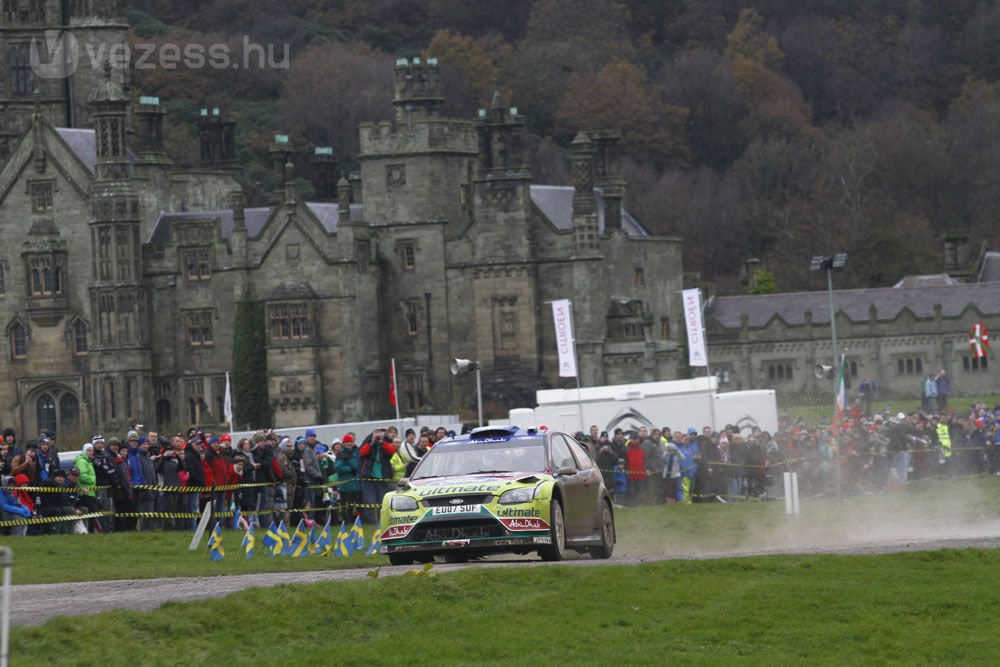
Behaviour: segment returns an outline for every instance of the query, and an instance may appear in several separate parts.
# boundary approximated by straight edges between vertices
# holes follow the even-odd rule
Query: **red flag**
[[[984,323],[978,323],[973,325],[969,332],[969,338],[970,350],[975,358],[981,358],[986,356],[989,349],[989,339],[987,327]]]
[[[395,362],[393,358],[391,361],[390,375],[389,400],[391,405],[395,406],[397,402],[396,376],[395,371]]]

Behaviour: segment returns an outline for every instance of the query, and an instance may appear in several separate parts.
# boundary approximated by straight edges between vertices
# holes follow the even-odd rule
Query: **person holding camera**
[[[359,450],[361,492],[363,505],[362,518],[364,523],[375,524],[378,518],[377,507],[379,507],[385,494],[393,490],[394,486],[392,481],[393,471],[391,460],[396,451],[396,447],[383,429],[376,429],[362,445]]]

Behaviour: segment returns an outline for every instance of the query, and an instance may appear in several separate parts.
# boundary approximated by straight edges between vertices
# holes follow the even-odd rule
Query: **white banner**
[[[703,326],[701,302],[699,289],[689,289],[682,292],[683,305],[689,348],[689,365],[693,367],[708,367],[708,360],[705,340],[703,333]]]
[[[226,376],[226,381],[223,412],[225,421],[228,425],[230,430],[234,429],[233,422],[233,407],[229,374],[227,371]]]
[[[570,300],[564,300],[552,301],[553,314],[558,354],[559,358],[559,377],[577,377],[577,373],[572,312]]]

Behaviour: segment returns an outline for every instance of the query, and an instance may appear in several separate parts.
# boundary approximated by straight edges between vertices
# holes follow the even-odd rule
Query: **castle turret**
[[[395,91],[394,102],[396,123],[410,125],[414,121],[437,115],[444,100],[441,89],[440,72],[436,58],[429,58],[423,61],[419,57],[409,60],[405,58],[397,59],[395,69]]]

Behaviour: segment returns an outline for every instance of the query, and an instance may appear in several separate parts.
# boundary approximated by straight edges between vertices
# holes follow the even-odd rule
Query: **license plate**
[[[473,504],[471,505],[438,506],[432,508],[432,515],[435,516],[451,515],[474,514],[479,514],[483,505],[479,504]]]

